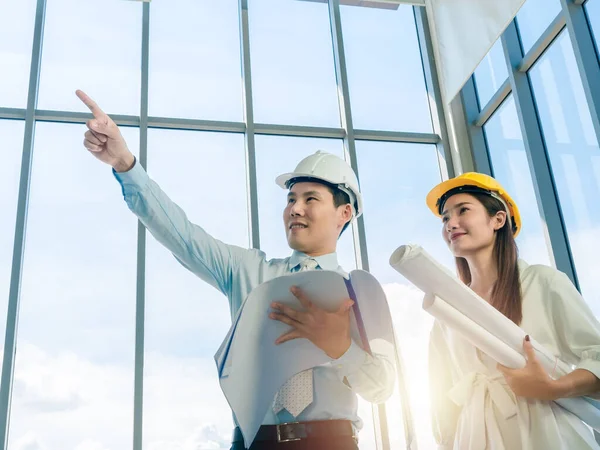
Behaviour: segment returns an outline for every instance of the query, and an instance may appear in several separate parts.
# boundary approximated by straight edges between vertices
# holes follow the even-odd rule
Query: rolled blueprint
[[[396,250],[390,258],[390,265],[421,290],[426,293],[436,295],[477,324],[514,350],[524,356],[523,343],[526,333],[517,325],[476,294],[445,267],[439,263],[421,247],[416,245],[403,245]],[[531,341],[540,362],[549,373],[553,372],[560,376],[564,375],[572,370],[569,365],[561,361],[557,361],[554,356],[532,338]]]
[[[500,364],[515,369],[525,367],[526,359],[519,353],[460,312],[445,301],[433,294],[426,294],[423,301],[423,309],[437,319],[444,323],[458,333],[472,345],[478,348]],[[555,402],[578,417],[594,429],[600,430],[600,412],[597,401],[583,397],[557,399]]]
[[[464,315],[448,303],[433,294],[426,294],[423,301],[423,309],[434,317],[444,323],[457,332],[464,338],[496,361],[505,366],[513,368],[520,368],[524,367],[526,362],[525,357],[494,336],[478,324]]]

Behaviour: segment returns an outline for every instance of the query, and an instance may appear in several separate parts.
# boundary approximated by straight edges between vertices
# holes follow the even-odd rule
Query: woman
[[[551,401],[560,398],[600,394],[600,324],[566,275],[550,267],[539,265],[529,265],[519,259],[515,238],[522,226],[517,206],[496,180],[483,174],[467,173],[436,186],[427,196],[427,204],[434,214],[443,219],[442,235],[456,259],[459,278],[475,292],[528,333],[523,345],[528,362],[523,369],[513,370],[500,365],[437,320],[431,332],[430,347],[430,372],[434,434],[440,448],[462,450],[515,450],[600,449],[588,427],[575,416]],[[559,359],[576,367],[574,371],[555,380],[539,363],[529,341],[529,334]]]

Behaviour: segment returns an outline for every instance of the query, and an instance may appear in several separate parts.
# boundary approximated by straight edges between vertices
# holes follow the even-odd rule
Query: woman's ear
[[[506,211],[498,211],[494,217],[494,228],[496,231],[501,229],[505,224],[507,219],[507,215]]]

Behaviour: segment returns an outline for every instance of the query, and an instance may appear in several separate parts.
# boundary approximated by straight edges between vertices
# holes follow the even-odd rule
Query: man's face
[[[287,204],[283,214],[284,225],[289,246],[293,249],[312,256],[317,256],[335,251],[338,237],[345,223],[351,219],[352,215],[351,206],[348,204],[335,207],[333,195],[329,188],[319,183],[309,182],[301,182],[293,185],[288,194]]]

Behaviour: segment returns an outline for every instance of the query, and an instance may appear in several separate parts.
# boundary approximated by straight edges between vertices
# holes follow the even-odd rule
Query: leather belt
[[[305,439],[316,438],[352,437],[357,442],[357,437],[351,422],[347,420],[328,420],[324,421],[296,422],[285,423],[276,425],[265,425],[261,426],[253,442],[267,441],[281,443]],[[243,442],[243,438],[240,428],[236,427],[233,434],[233,443]]]

